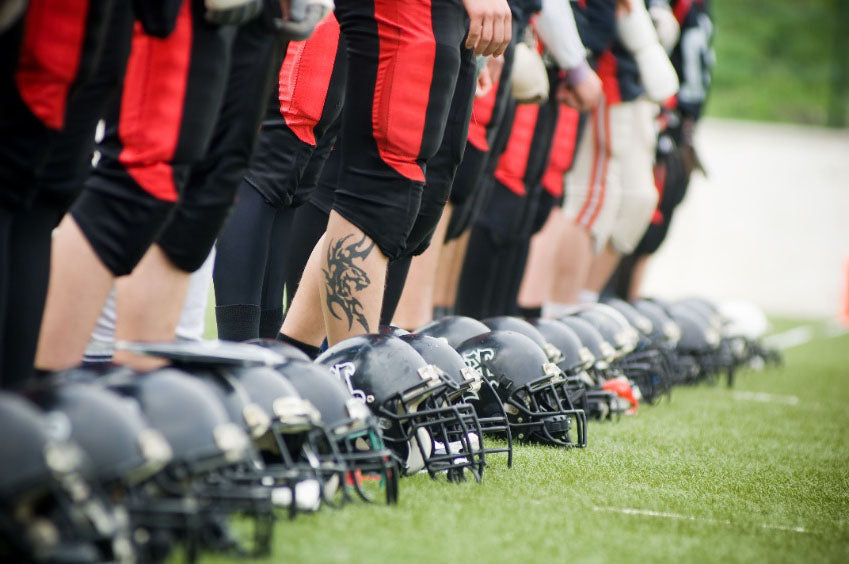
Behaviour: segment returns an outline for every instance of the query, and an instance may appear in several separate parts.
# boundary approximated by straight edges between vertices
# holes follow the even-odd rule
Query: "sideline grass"
[[[591,425],[587,450],[566,452],[542,447],[518,447],[512,471],[499,458],[490,465],[482,483],[447,484],[419,476],[403,480],[398,507],[351,505],[339,511],[327,510],[277,524],[272,562],[410,562],[453,561],[488,562],[733,561],[738,562],[849,561],[849,352],[849,334],[836,337],[823,337],[787,352],[785,369],[740,374],[735,388],[703,386],[676,390],[671,403],[642,408],[637,416],[614,423]],[[754,391],[774,394],[779,402],[757,401]],[[204,562],[233,562],[227,558],[205,557]],[[785,400],[791,395],[799,400],[793,406]]]

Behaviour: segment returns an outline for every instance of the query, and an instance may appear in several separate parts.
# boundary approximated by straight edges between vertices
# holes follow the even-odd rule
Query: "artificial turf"
[[[400,503],[394,507],[356,503],[277,523],[271,562],[606,562],[678,561],[793,562],[849,562],[849,335],[831,335],[820,325],[812,342],[784,351],[785,367],[740,373],[732,390],[723,385],[676,388],[671,402],[641,407],[637,415],[617,422],[590,424],[588,448],[568,451],[536,446],[517,446],[513,468],[508,470],[502,457],[493,457],[480,485],[472,481],[456,484],[418,476],[402,480]],[[205,556],[203,562],[234,562],[227,557]]]

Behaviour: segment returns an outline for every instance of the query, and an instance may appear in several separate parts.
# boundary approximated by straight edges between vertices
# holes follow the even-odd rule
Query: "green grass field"
[[[402,480],[399,506],[352,504],[341,510],[328,509],[277,524],[272,562],[565,562],[675,561],[796,562],[849,562],[849,335],[831,336],[819,325],[815,340],[785,352],[785,368],[741,373],[734,388],[705,386],[675,389],[671,403],[641,408],[638,415],[617,422],[591,424],[588,449],[567,451],[541,447],[517,447],[514,468],[508,469],[502,459],[492,461],[481,483],[452,484],[419,476]],[[208,557],[205,562],[233,562],[226,558]],[[778,330],[792,326],[791,321],[777,322]]]
[[[838,11],[838,5],[845,0],[712,0],[716,32],[714,39],[716,62],[707,110],[709,115],[741,119],[792,122],[824,126],[832,96],[834,74],[841,65],[846,69],[846,41],[840,45],[836,38],[845,36],[849,27],[847,10]],[[849,105],[849,96],[844,89],[842,104],[845,110]]]

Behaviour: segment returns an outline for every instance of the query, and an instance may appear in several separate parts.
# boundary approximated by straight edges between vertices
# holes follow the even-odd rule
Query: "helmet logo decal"
[[[333,365],[331,368],[331,372],[345,384],[350,392],[355,397],[366,403],[367,399],[366,395],[363,391],[355,389],[350,378],[356,373],[356,366],[351,362],[346,362]]]
[[[481,375],[489,380],[493,380],[493,384],[496,385],[497,381],[492,379],[495,377],[488,368],[488,361],[492,360],[495,356],[495,351],[491,348],[483,348],[469,351],[463,353],[463,359],[466,365],[471,368],[478,371]]]

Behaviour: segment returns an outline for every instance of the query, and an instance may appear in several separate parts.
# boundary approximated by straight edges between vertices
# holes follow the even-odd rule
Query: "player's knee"
[[[71,208],[72,215],[94,251],[107,269],[115,276],[121,276],[129,274],[141,260],[174,207],[174,202],[158,199],[140,189],[123,191],[120,193],[90,188],[84,191]]]

